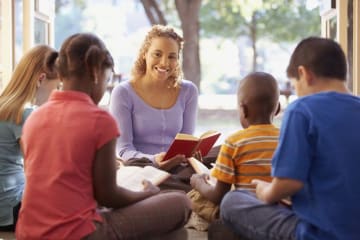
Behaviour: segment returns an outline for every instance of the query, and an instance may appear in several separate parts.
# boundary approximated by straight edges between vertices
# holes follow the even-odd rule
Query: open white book
[[[171,175],[167,172],[151,166],[142,167],[134,166],[121,166],[117,171],[117,185],[128,189],[134,191],[141,191],[144,189],[143,180],[147,180],[151,182],[155,185],[158,185],[169,177]]]

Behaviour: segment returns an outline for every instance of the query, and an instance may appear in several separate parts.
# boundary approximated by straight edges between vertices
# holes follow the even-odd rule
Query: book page
[[[196,137],[189,134],[179,133],[175,136],[175,139],[190,140],[194,140],[196,141],[200,139]]]
[[[193,157],[192,157],[188,159],[189,162],[195,171],[196,173],[201,174],[206,174],[210,175],[210,169],[209,169],[201,162],[195,158]]]
[[[134,191],[141,191],[144,189],[143,180],[147,180],[151,182],[155,185],[158,185],[168,177],[171,175],[166,172],[151,166],[147,166],[143,168],[135,166],[121,166],[117,171],[117,185],[128,189]]]
[[[210,130],[208,131],[207,131],[200,136],[200,138],[204,138],[214,135],[219,134],[219,132],[215,130]]]
[[[217,180],[213,177],[210,175],[211,171],[211,169],[207,168],[204,164],[195,158],[192,157],[188,159],[189,161],[189,162],[194,169],[195,172],[199,174],[206,174],[210,177],[209,178],[207,182],[211,185],[215,186]]]

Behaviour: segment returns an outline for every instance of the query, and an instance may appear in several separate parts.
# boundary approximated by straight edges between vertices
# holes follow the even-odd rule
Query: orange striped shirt
[[[215,166],[212,170],[211,175],[219,180],[230,184],[234,184],[236,189],[243,189],[254,190],[254,186],[250,184],[252,179],[259,179],[267,181],[271,181],[271,160],[278,143],[279,129],[270,124],[266,124],[262,125],[253,125],[246,129],[237,131],[237,132],[229,136],[221,147],[220,152],[217,158]]]

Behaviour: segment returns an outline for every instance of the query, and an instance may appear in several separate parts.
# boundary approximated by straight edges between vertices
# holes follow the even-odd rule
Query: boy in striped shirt
[[[202,196],[216,205],[219,205],[224,195],[231,189],[232,185],[237,189],[255,190],[255,186],[250,183],[254,179],[261,179],[267,181],[271,181],[271,160],[278,143],[279,129],[272,124],[274,116],[280,111],[279,98],[279,91],[277,82],[273,76],[267,73],[261,72],[255,72],[246,76],[239,84],[237,95],[238,95],[238,104],[240,116],[240,122],[244,129],[238,131],[229,136],[221,147],[215,166],[211,172],[211,176],[217,179],[215,186],[211,185],[207,182],[208,175],[194,174],[191,178],[191,184],[193,188],[199,192]]]

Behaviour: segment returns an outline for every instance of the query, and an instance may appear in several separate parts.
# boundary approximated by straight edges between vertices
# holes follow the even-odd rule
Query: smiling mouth
[[[169,71],[169,69],[159,68],[160,67],[155,67],[156,70],[162,73],[170,72]]]

